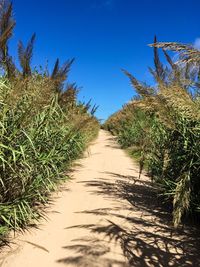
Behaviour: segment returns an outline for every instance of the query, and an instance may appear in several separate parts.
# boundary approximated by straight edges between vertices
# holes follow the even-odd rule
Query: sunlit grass
[[[135,147],[136,155],[133,150],[133,155],[137,158],[139,154],[140,172],[146,164],[153,181],[159,185],[167,202],[173,203],[173,217],[174,225],[178,226],[182,219],[187,215],[193,215],[199,212],[200,202],[200,121],[199,61],[200,53],[190,46],[183,46],[173,43],[157,44],[155,37],[154,50],[154,57],[155,69],[149,68],[155,79],[156,85],[151,87],[138,81],[136,78],[126,71],[124,71],[129,78],[133,86],[138,94],[137,98],[132,100],[129,104],[125,105],[120,111],[112,115],[103,126],[118,136],[118,141],[124,148],[131,147]],[[157,47],[169,48],[172,46],[174,50],[181,51],[180,61],[175,64],[170,58],[168,54],[164,51],[167,60],[171,68],[164,66],[160,61]]]

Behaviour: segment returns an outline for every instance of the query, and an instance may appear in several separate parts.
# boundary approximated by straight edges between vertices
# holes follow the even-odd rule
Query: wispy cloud
[[[104,6],[107,7],[112,7],[114,4],[114,0],[104,0],[106,1],[102,1],[104,2]]]
[[[113,7],[115,3],[116,0],[94,0],[92,3],[91,7],[96,9],[99,8],[105,8],[109,9]]]
[[[194,43],[194,47],[199,50],[200,50],[200,38],[199,37],[195,39]]]

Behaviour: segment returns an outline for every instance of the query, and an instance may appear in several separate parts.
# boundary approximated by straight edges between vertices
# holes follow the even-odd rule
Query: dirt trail
[[[65,184],[68,190],[63,190],[57,194],[55,202],[48,212],[48,220],[42,222],[38,229],[32,229],[28,232],[15,238],[13,245],[2,253],[1,266],[8,267],[43,267],[70,266],[91,267],[162,266],[200,266],[200,260],[198,256],[199,240],[198,236],[193,230],[183,229],[175,232],[171,226],[171,219],[168,213],[159,203],[149,178],[143,175],[138,181],[138,167],[132,161],[118,146],[114,140],[108,133],[101,131],[97,140],[90,147],[86,157],[79,161],[80,165],[73,174],[73,179]]]

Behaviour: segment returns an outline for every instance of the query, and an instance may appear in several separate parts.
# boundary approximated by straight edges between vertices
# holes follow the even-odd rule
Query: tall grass
[[[56,189],[59,182],[67,179],[66,171],[68,170],[73,160],[80,156],[88,144],[98,133],[99,124],[94,115],[95,108],[77,101],[78,87],[74,84],[65,84],[73,60],[66,61],[61,67],[57,59],[52,74],[47,71],[36,71],[31,69],[31,61],[33,53],[33,46],[35,38],[35,33],[26,47],[20,42],[18,47],[19,59],[21,66],[21,70],[17,69],[11,57],[8,53],[8,41],[12,34],[12,31],[15,24],[12,14],[12,4],[3,0],[0,5],[0,63],[3,73],[0,79],[0,238],[3,242],[4,238],[10,229],[17,230],[22,229],[29,224],[34,222],[44,215],[42,211],[41,206],[48,202],[50,192]]]
[[[200,176],[200,119],[199,82],[199,62],[200,52],[196,50],[191,46],[183,45],[172,43],[157,43],[156,37],[152,46],[154,47],[154,60],[155,68],[150,70],[154,77],[155,81],[155,86],[151,87],[138,81],[135,77],[128,72],[124,71],[129,78],[138,95],[137,99],[133,100],[122,108],[123,109],[110,117],[105,124],[105,127],[118,135],[119,142],[125,147],[132,147],[140,152],[140,168],[142,168],[145,162],[152,177],[153,181],[159,185],[166,200],[168,202],[173,204],[173,217],[174,225],[177,227],[185,216],[197,214],[200,209],[200,184],[199,180]],[[166,68],[160,61],[157,47],[171,48],[180,52],[180,60],[173,62],[165,50],[163,51],[169,65]]]

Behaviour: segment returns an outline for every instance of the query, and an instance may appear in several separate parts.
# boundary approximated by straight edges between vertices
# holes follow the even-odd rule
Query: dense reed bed
[[[176,43],[158,43],[156,37],[152,45],[154,50],[154,63],[155,67],[149,69],[155,80],[155,86],[149,86],[144,83],[139,82],[133,75],[126,71],[123,72],[128,76],[133,87],[137,95],[119,111],[114,114],[105,122],[104,127],[114,134],[118,136],[118,140],[122,147],[127,148],[139,160],[140,166],[140,174],[144,166],[145,166],[159,190],[168,205],[172,207],[174,225],[177,227],[183,219],[189,216],[198,220],[200,208],[200,89],[200,52],[191,45],[184,45]],[[166,51],[168,49],[177,52],[179,58],[175,63]],[[160,61],[158,48],[162,48],[166,61],[167,67]]]
[[[94,116],[97,106],[91,107],[90,101],[87,104],[81,103],[77,100],[78,89],[76,84],[70,84],[66,83],[69,71],[74,60],[68,60],[61,67],[58,58],[51,74],[48,70],[32,70],[31,65],[35,35],[32,36],[26,48],[20,40],[18,47],[19,60],[21,68],[17,69],[11,57],[8,52],[8,42],[12,34],[15,23],[12,14],[12,4],[7,1],[0,1],[0,65],[2,72],[0,79],[0,238],[3,243],[8,232],[11,228],[16,231],[36,222],[43,215],[42,206],[49,201],[49,193],[57,188],[57,184],[66,179],[67,179],[67,171],[71,165],[73,160],[80,156],[90,141],[98,134],[99,124]]]

